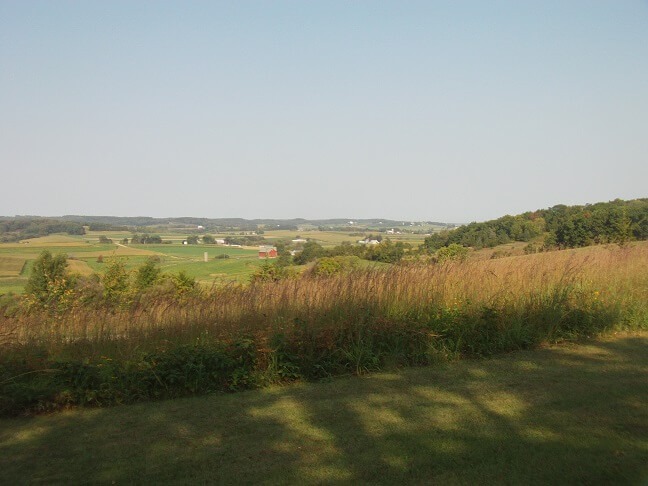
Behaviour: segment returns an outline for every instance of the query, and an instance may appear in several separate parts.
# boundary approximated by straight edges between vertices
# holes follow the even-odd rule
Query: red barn
[[[260,247],[259,251],[259,255],[258,253],[260,259],[277,258],[278,254],[276,248],[272,247]]]

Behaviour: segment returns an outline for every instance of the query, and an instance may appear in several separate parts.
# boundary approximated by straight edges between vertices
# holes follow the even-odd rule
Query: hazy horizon
[[[643,1],[611,2],[403,2],[132,2],[0,1],[0,160],[4,182],[0,197],[0,215],[90,215],[267,219],[385,218],[395,220],[465,223],[564,204],[579,204],[648,197],[648,3]]]
[[[305,216],[286,217],[284,218],[271,216],[265,217],[245,217],[228,215],[220,216],[191,215],[187,214],[175,216],[164,215],[159,216],[144,214],[103,214],[81,213],[51,214],[24,214],[5,215],[0,213],[0,217],[37,217],[50,218],[73,217],[96,217],[137,218],[174,219],[185,218],[208,219],[232,219],[259,220],[294,220],[301,219],[309,221],[322,220],[332,220],[336,219],[353,221],[358,220],[378,220],[382,219],[391,221],[414,222],[433,222],[451,224],[467,224],[471,222],[479,222],[486,221],[486,219],[476,220],[455,221],[426,218],[421,219],[407,218],[384,218],[380,216],[357,217],[341,215],[335,216],[314,218]],[[505,212],[489,219],[496,219],[502,216],[520,214],[529,211],[533,211],[545,209],[561,204],[566,204],[558,202],[545,207],[533,208],[529,208],[515,212]],[[602,202],[611,202],[609,201],[588,201],[584,203],[571,203],[568,205],[581,205],[592,204]],[[629,199],[642,199],[645,197],[640,196],[638,197]]]

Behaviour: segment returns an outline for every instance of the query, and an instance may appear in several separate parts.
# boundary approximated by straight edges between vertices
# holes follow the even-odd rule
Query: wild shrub
[[[66,270],[67,260],[66,255],[60,254],[54,256],[45,249],[33,263],[32,270],[24,292],[28,302],[33,307],[57,311],[61,311],[68,307],[73,300],[75,278]]]
[[[161,275],[161,270],[157,264],[159,260],[154,257],[147,259],[147,261],[136,270],[133,283],[136,290],[140,292],[151,287],[160,281]]]
[[[436,253],[437,262],[441,263],[452,260],[461,261],[465,260],[468,254],[468,248],[456,243],[453,243],[445,247],[440,248]]]
[[[296,272],[284,265],[277,265],[273,263],[264,262],[255,273],[250,276],[250,282],[254,284],[268,282],[277,282],[284,279],[290,278],[296,275]]]
[[[312,275],[317,276],[325,276],[327,277],[346,272],[358,267],[360,260],[358,257],[352,256],[348,257],[344,256],[337,256],[335,257],[324,257],[318,259],[312,269]]]
[[[104,299],[108,305],[113,306],[126,305],[131,296],[130,289],[130,273],[126,268],[124,260],[114,257],[109,260],[103,274],[101,274],[100,279],[103,286],[103,295]]]

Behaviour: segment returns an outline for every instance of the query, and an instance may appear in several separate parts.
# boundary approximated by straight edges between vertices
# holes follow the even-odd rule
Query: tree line
[[[547,209],[543,209],[514,216],[507,215],[497,219],[479,223],[474,222],[456,229],[431,235],[426,238],[422,248],[428,252],[434,252],[440,248],[455,244],[478,249],[491,247],[516,241],[528,242],[542,237],[544,248],[571,248],[603,243],[616,242],[623,243],[629,240],[648,240],[648,198],[624,201],[619,199],[613,201],[584,205],[557,205]]]
[[[0,242],[11,242],[25,239],[45,236],[56,233],[66,233],[72,235],[81,235],[85,234],[85,229],[80,223],[59,221],[45,218],[32,219],[32,218],[19,219],[13,218],[7,218],[5,219],[0,219]]]

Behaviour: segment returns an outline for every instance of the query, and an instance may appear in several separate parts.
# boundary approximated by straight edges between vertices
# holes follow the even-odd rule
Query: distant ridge
[[[125,226],[147,226],[156,225],[179,224],[210,226],[219,226],[254,227],[258,225],[275,226],[295,226],[302,225],[325,226],[345,226],[351,223],[361,225],[373,225],[382,224],[386,226],[400,226],[413,222],[441,226],[456,226],[452,223],[428,221],[398,220],[379,218],[360,219],[350,218],[315,219],[296,218],[288,219],[261,219],[227,218],[176,217],[166,218],[160,218],[144,216],[127,217],[113,216],[70,215],[54,216],[17,215],[13,217],[2,217],[9,219],[46,219],[82,223],[104,223]]]

